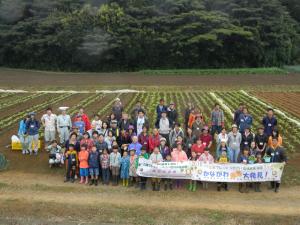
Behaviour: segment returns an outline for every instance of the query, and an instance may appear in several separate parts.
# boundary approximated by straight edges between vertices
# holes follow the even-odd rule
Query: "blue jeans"
[[[109,182],[110,175],[109,168],[108,168],[103,169],[102,167],[102,182],[108,184]]]
[[[235,149],[231,149],[230,159],[232,163],[238,163],[238,158],[240,151],[240,149],[236,150],[238,149],[233,150]]]
[[[214,125],[213,125],[211,129],[211,135],[213,135],[217,132],[219,134],[220,134],[222,130],[222,126]]]

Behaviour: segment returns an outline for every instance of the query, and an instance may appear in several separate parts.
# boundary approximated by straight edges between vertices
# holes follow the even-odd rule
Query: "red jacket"
[[[191,152],[196,152],[194,153],[200,154],[204,153],[205,145],[201,144],[201,146],[196,145],[198,144],[193,144],[191,150]]]
[[[142,132],[138,137],[138,142],[144,147],[146,147],[146,151],[149,152],[149,136],[147,133],[146,137]]]
[[[155,136],[151,135],[149,138],[149,148],[150,152],[153,152],[153,150],[155,147],[159,147],[160,145],[160,138],[161,138],[159,134],[158,134]]]
[[[89,119],[87,115],[85,114],[80,115],[82,116],[82,120],[84,121],[85,125],[85,130],[87,131],[91,129],[91,124]]]

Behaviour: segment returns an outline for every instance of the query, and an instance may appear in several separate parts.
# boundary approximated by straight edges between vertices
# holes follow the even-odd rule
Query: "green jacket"
[[[142,158],[149,159],[149,157],[150,157],[148,153],[144,153],[142,156],[142,154],[136,159],[135,163],[135,167],[138,168],[139,163],[139,159]]]

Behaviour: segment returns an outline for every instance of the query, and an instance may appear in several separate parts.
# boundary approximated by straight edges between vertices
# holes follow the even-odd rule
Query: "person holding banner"
[[[273,163],[286,163],[287,161],[287,157],[285,151],[285,150],[279,143],[277,138],[273,136],[272,141],[272,146],[275,146],[273,147],[269,147],[266,152],[267,155],[272,158],[271,159],[270,162]],[[271,187],[269,188],[273,189],[277,193],[279,190],[280,185],[280,181],[272,181],[271,183]]]
[[[139,160],[141,158],[149,159],[149,155],[146,151],[146,148],[144,147],[141,148],[141,153],[138,157],[137,164],[137,166],[138,168]],[[140,190],[146,190],[147,177],[139,177],[140,183]]]
[[[174,148],[172,154],[171,152],[172,161],[175,162],[180,162],[187,161],[188,159],[186,154],[183,150],[182,148],[182,144],[177,144],[177,148]],[[181,188],[182,186],[182,181],[180,180],[176,180],[176,186],[177,188]]]
[[[151,163],[158,163],[163,161],[163,158],[160,152],[159,151],[158,147],[155,147],[153,153],[151,154],[149,159],[153,162]],[[162,179],[158,178],[153,178],[151,179],[152,181],[152,191],[160,191],[160,180]]]
[[[240,162],[244,164],[248,164],[249,162],[249,148],[247,147],[246,146],[243,150],[243,152],[241,156],[240,157]],[[239,192],[242,193],[248,193],[249,191],[249,185],[250,187],[249,183],[245,182],[247,183],[239,183]]]
[[[220,156],[217,160],[217,163],[225,164],[230,163],[230,160],[228,156],[226,151],[222,151],[222,152]],[[222,183],[223,182],[218,182],[217,185],[217,191],[221,191],[221,188],[224,188],[225,191],[228,191],[228,184],[226,182]]]
[[[197,181],[195,180],[190,180],[189,185],[189,191],[191,191],[195,192],[197,187]],[[192,151],[191,154],[191,156],[189,160],[194,162],[198,160],[198,156],[196,152],[194,151]]]

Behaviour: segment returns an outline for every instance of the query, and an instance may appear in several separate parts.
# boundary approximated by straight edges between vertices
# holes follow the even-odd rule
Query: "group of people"
[[[263,118],[257,132],[253,131],[252,127],[253,119],[246,106],[242,103],[234,114],[233,124],[229,132],[225,127],[224,113],[217,102],[212,110],[210,118],[205,118],[200,109],[189,102],[185,110],[183,126],[178,121],[179,114],[173,101],[166,106],[164,99],[160,100],[156,108],[156,120],[150,122],[146,110],[139,100],[130,113],[124,112],[124,107],[121,100],[117,98],[108,117],[102,122],[100,115],[95,115],[91,121],[82,107],[73,117],[67,114],[68,107],[60,107],[61,114],[57,116],[53,113],[51,108],[47,108],[46,112],[39,121],[33,111],[20,122],[18,135],[21,141],[23,154],[38,154],[39,129],[43,126],[45,148],[49,153],[49,166],[65,165],[66,171],[65,182],[73,182],[79,177],[82,184],[98,185],[100,178],[103,184],[108,185],[111,181],[113,185],[118,185],[121,177],[123,186],[134,186],[146,189],[147,178],[138,176],[136,172],[139,164],[139,159],[144,158],[148,159],[155,163],[166,161],[180,162],[188,160],[199,161],[206,163],[241,163],[245,164],[279,162],[287,162],[287,157],[282,144],[282,138],[277,128],[277,120],[272,109],[267,109],[267,114]],[[182,187],[184,181],[167,179],[162,180],[154,177],[151,181],[153,191],[159,191],[162,182],[165,190]],[[260,183],[240,183],[239,192],[248,192],[252,186],[256,192],[260,192]],[[217,183],[217,191],[228,190],[228,183]],[[191,191],[196,191],[197,181],[190,181],[187,188]],[[270,186],[276,193],[279,189],[280,182],[271,182]],[[208,187],[208,182],[202,182],[204,190]],[[55,140],[58,133],[59,141]]]

